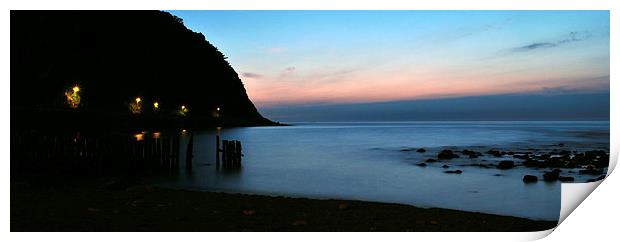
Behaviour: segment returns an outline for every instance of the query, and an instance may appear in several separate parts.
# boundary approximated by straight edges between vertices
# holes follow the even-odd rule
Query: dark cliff
[[[11,115],[12,125],[41,117],[60,118],[64,116],[92,117],[90,121],[105,119],[109,121],[120,120],[153,119],[170,121],[180,119],[195,126],[210,126],[215,124],[229,126],[271,125],[272,122],[262,117],[248,97],[242,82],[223,54],[206,40],[205,36],[187,29],[181,19],[166,12],[154,11],[11,11]],[[79,85],[80,105],[72,108],[67,103],[65,92]],[[129,107],[139,96],[142,110],[140,114],[131,113]],[[189,109],[188,115],[177,115],[182,104]],[[157,101],[160,109],[153,111],[153,105]]]

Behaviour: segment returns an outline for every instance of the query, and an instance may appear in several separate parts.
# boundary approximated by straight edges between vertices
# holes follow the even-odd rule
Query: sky
[[[250,98],[260,110],[288,109],[295,107],[435,99],[476,96],[528,94],[551,95],[567,95],[586,93],[608,93],[610,68],[609,11],[169,11],[175,15],[181,17],[188,28],[201,33],[225,55],[242,80]]]

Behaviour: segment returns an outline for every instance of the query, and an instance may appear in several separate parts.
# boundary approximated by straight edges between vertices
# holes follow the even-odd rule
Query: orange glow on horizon
[[[608,86],[608,81],[596,82],[584,82],[590,77],[587,73],[574,77],[566,77],[560,73],[547,73],[545,77],[540,77],[540,73],[525,73],[518,75],[502,73],[443,73],[437,74],[432,70],[427,70],[423,72],[412,72],[407,74],[365,73],[359,76],[355,75],[332,81],[317,81],[311,78],[304,78],[289,82],[285,86],[280,82],[259,82],[253,81],[245,82],[248,95],[258,107],[266,107],[284,105],[381,102],[388,101],[430,99],[487,95],[496,95],[535,92],[540,92],[546,89],[568,86],[577,90],[594,90]]]

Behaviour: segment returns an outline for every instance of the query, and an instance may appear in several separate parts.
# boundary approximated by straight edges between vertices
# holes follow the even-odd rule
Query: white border
[[[607,0],[435,0],[431,1],[373,0],[215,0],[208,1],[188,0],[175,1],[167,0],[143,0],[139,1],[113,0],[92,3],[83,1],[69,0],[44,1],[46,0],[0,2],[5,7],[2,13],[2,33],[9,33],[9,9],[162,9],[166,10],[185,9],[251,9],[260,10],[307,9],[324,10],[329,9],[372,10],[408,9],[429,10],[611,10],[611,66],[617,66],[618,48],[618,19],[619,1]],[[4,194],[0,211],[0,225],[3,229],[2,241],[80,241],[84,240],[108,242],[115,239],[132,240],[167,241],[182,239],[236,240],[255,241],[256,239],[308,241],[329,240],[390,240],[401,241],[415,239],[429,240],[474,241],[486,240],[495,241],[534,239],[543,237],[550,232],[532,233],[331,233],[235,233],[198,234],[158,233],[100,233],[96,234],[84,233],[8,233],[10,224],[9,185],[9,94],[9,38],[4,37],[1,53],[3,57],[1,90],[0,101],[3,116],[0,131],[3,137],[1,145],[3,181],[0,186]],[[616,208],[619,179],[612,175],[601,184],[575,213],[565,220],[559,228],[548,239],[552,241],[606,239],[612,238],[616,229],[615,216],[620,214]],[[619,129],[615,126],[620,119],[618,111],[612,108],[620,106],[618,96],[617,71],[611,68],[611,147],[613,167],[617,161]],[[572,194],[569,187],[563,186],[563,194]]]

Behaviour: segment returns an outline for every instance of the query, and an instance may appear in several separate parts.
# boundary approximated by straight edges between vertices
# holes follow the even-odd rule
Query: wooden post
[[[234,141],[230,140],[229,141],[229,159],[229,165],[230,167],[234,167],[235,158],[234,153],[235,149],[235,145]]]
[[[148,168],[149,164],[150,153],[149,150],[150,143],[150,139],[147,138],[145,134],[143,137],[144,137],[142,142],[143,144],[144,155],[143,156],[144,163],[143,164],[143,168]]]
[[[223,155],[224,155],[223,157],[224,167],[229,167],[230,163],[230,143],[228,140],[225,140],[223,144],[224,144],[224,148]]]
[[[162,148],[162,138],[160,137],[156,139],[156,152],[157,158],[156,160],[159,167],[159,168],[163,168],[164,167],[163,165]]]
[[[226,167],[227,163],[227,159],[226,154],[227,144],[226,140],[222,140],[222,144],[221,142],[222,147],[221,154],[221,158],[222,166],[225,167]]]
[[[188,143],[186,155],[186,169],[192,169],[193,148],[193,141],[194,137],[193,132],[190,136]]]
[[[173,138],[172,145],[173,145],[172,149],[173,159],[173,166],[174,168],[178,168],[179,166],[179,159],[180,151],[179,153],[180,145],[179,137],[178,135],[174,135]]]
[[[215,152],[216,160],[216,166],[220,167],[219,166],[220,160],[220,154],[219,156],[220,150],[220,136],[218,135],[216,135],[216,148]]]
[[[236,167],[240,167],[241,165],[241,155],[242,157],[241,148],[241,142],[237,140],[235,142],[235,155]]]
[[[234,156],[235,149],[235,145],[234,141],[230,140],[229,143],[229,165],[230,167],[234,167],[235,161],[235,154]]]
[[[163,167],[168,170],[169,169],[171,168],[171,164],[170,147],[170,138],[168,137],[163,137],[161,143],[162,141],[162,159]]]
[[[236,168],[238,163],[237,147],[237,143],[236,140],[231,141],[233,142],[234,149],[232,151],[234,159],[233,167]]]

